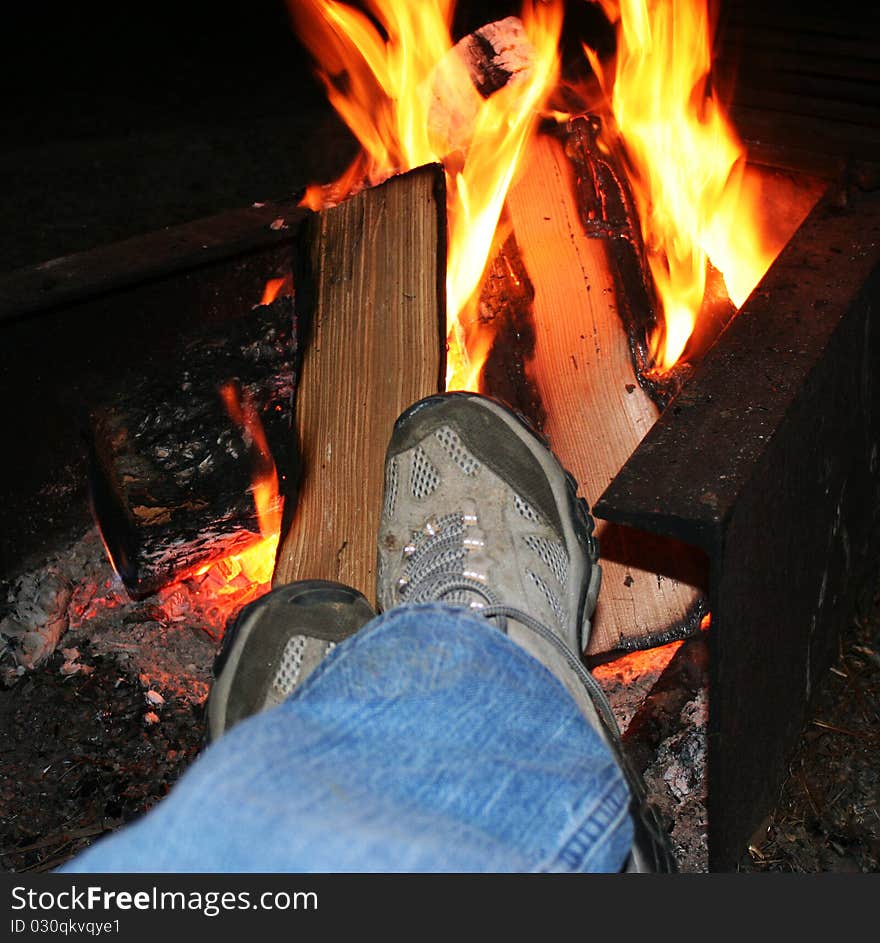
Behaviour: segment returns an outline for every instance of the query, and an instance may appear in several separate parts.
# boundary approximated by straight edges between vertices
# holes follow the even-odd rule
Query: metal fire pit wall
[[[876,551],[880,502],[880,323],[880,193],[835,191],[822,198],[742,309],[595,505],[600,518],[679,539],[702,548],[710,557],[709,869],[730,870],[740,858],[751,834],[773,807],[818,681],[835,654],[838,630],[851,615],[860,581]]]

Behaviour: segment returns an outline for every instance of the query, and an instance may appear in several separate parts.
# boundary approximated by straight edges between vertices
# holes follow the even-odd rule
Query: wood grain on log
[[[433,164],[394,178],[315,215],[303,235],[302,269],[296,275],[298,310],[309,321],[297,397],[296,422],[304,470],[296,513],[279,551],[274,580],[276,585],[308,578],[334,579],[355,587],[374,601],[376,545],[383,480],[384,455],[395,419],[413,402],[442,389],[445,355],[445,194],[442,168]]]
[[[639,385],[634,374],[627,336],[616,310],[615,287],[604,240],[588,238],[581,225],[570,165],[559,140],[542,134],[531,142],[524,167],[508,196],[507,205],[525,266],[535,288],[536,345],[532,371],[547,418],[544,430],[555,453],[580,483],[580,491],[591,507],[659,416],[658,408]],[[602,556],[603,582],[588,653],[643,647],[692,633],[704,610],[705,563],[690,547],[660,540],[637,531],[596,522]]]

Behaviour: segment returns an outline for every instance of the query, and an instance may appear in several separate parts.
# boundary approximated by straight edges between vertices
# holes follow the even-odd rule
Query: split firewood
[[[90,414],[87,434],[93,507],[111,559],[132,598],[143,598],[203,564],[255,541],[262,533],[252,487],[264,457],[251,432],[234,419],[223,394],[224,388],[255,413],[264,429],[270,450],[278,454],[278,480],[291,489],[296,478],[295,457],[289,456],[293,409],[295,332],[293,300],[282,297],[231,322],[188,336],[173,357],[152,356],[146,369],[131,377]],[[284,442],[284,449],[272,448],[276,441]]]
[[[618,315],[615,277],[606,239],[594,239],[585,231],[576,192],[575,174],[560,139],[543,133],[532,140],[525,158],[527,164],[508,194],[507,207],[526,269],[534,287],[535,341],[531,371],[546,418],[544,430],[555,453],[580,483],[580,492],[592,506],[660,415],[658,407],[639,384],[634,371],[627,333]],[[696,630],[705,609],[706,564],[694,548],[598,521],[603,586],[594,620],[589,654],[642,647],[686,636]]]
[[[570,122],[565,135],[566,153],[575,171],[575,182],[582,225],[587,235],[606,241],[618,303],[618,313],[628,337],[635,374],[640,385],[662,409],[688,380],[705,353],[736,314],[736,309],[729,297],[722,275],[711,263],[707,263],[706,288],[693,332],[679,362],[670,371],[660,372],[653,367],[651,352],[651,338],[658,326],[661,307],[649,266],[636,207],[620,156],[599,145],[601,122],[596,116],[578,116]],[[763,200],[769,208],[767,218],[782,235],[773,234],[780,248],[786,242],[812,206],[810,191],[777,203],[774,197],[780,186],[766,172],[751,167],[747,171],[754,187],[761,180]]]
[[[316,214],[302,233],[300,269],[295,273],[299,314],[305,323],[303,364],[297,391],[296,426],[303,469],[296,512],[279,551],[274,581],[277,585],[301,579],[320,578],[340,581],[375,599],[376,544],[384,476],[384,454],[397,416],[415,401],[442,389],[445,366],[445,282],[446,223],[444,175],[439,165],[430,165],[393,178]]]

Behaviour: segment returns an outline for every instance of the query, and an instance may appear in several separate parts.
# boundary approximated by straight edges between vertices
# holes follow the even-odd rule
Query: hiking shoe
[[[300,685],[335,646],[376,616],[366,597],[355,589],[332,581],[306,580],[279,587],[243,608],[234,623],[226,632],[221,650],[214,663],[214,679],[207,705],[207,740],[213,742],[235,724],[251,715],[280,704]]]
[[[520,418],[496,401],[477,394],[456,392],[431,396],[414,404],[397,419],[386,454],[385,486],[378,541],[377,600],[381,611],[403,604],[435,601],[464,606],[487,618],[546,667],[565,686],[587,720],[610,748],[630,784],[636,841],[627,870],[675,870],[662,830],[646,803],[642,779],[626,760],[617,723],[601,688],[585,666],[580,655],[589,642],[590,624],[601,582],[597,543],[586,501],[577,496],[577,484],[543,442]]]
[[[541,440],[514,414],[495,401],[477,394],[454,393],[431,396],[409,407],[396,422],[386,455],[384,500],[380,525],[376,600],[384,611],[398,604],[440,600],[477,609],[512,607],[548,626],[572,651],[581,651],[588,643],[591,617],[602,580],[592,522],[585,501],[576,495],[577,485]]]

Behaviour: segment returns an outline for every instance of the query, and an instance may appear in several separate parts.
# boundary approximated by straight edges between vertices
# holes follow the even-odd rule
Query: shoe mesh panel
[[[288,640],[282,653],[280,663],[267,696],[266,707],[277,704],[287,699],[301,680],[302,665],[308,638],[302,635],[295,635]],[[327,642],[322,658],[326,656],[335,646],[336,642]]]
[[[435,436],[449,456],[467,476],[472,476],[481,467],[479,461],[464,447],[459,436],[450,427],[444,426],[436,431]]]
[[[542,578],[530,570],[526,570],[528,575],[544,595],[551,609],[559,622],[563,626],[567,624],[567,616],[564,608],[559,599]]]
[[[514,494],[514,506],[521,516],[533,523],[543,523],[543,520],[536,510],[535,510],[517,494]]]
[[[270,693],[271,702],[279,703],[287,697],[296,685],[299,678],[306,642],[306,637],[301,635],[295,635],[288,640],[282,653],[278,669],[273,680]]]
[[[441,481],[437,470],[428,458],[423,449],[419,446],[414,451],[411,468],[410,485],[412,494],[416,499],[421,499],[432,493]]]
[[[537,535],[527,535],[524,539],[526,544],[549,568],[561,586],[564,586],[567,577],[569,558],[563,544]]]
[[[385,489],[384,514],[387,519],[392,519],[396,505],[398,490],[399,475],[397,459],[391,457],[385,468]]]

